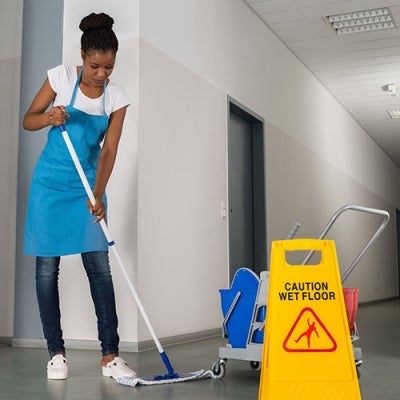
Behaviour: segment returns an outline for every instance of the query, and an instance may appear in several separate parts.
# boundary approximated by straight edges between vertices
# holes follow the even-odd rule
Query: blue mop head
[[[132,387],[141,385],[146,386],[184,382],[202,379],[211,378],[216,378],[215,374],[210,370],[200,370],[195,372],[183,374],[179,374],[175,373],[174,376],[166,375],[161,375],[153,377],[142,377],[144,378],[137,377],[133,378],[129,377],[123,377],[115,379],[118,383]]]

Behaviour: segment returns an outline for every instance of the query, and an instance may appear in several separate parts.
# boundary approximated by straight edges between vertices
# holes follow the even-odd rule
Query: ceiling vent
[[[374,9],[357,11],[348,13],[333,15],[325,17],[326,21],[330,24],[336,35],[341,35],[389,29],[395,27],[395,24],[389,8],[385,7],[383,8],[378,8]]]

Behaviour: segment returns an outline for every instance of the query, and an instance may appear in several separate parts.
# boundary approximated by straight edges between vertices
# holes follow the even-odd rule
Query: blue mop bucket
[[[220,294],[222,311],[224,318],[224,326],[228,339],[228,343],[235,348],[246,348],[251,323],[259,284],[259,278],[254,272],[246,268],[241,268],[236,273],[232,282],[230,289],[219,289]],[[257,340],[263,340],[259,338]]]

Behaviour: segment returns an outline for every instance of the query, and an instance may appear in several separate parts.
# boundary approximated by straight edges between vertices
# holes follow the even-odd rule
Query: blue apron
[[[94,224],[95,217],[89,213],[87,205],[87,196],[62,136],[58,127],[52,127],[48,133],[48,140],[38,160],[33,173],[28,203],[25,231],[24,253],[39,256],[59,256],[94,251],[107,251],[109,246],[99,223]],[[99,156],[101,148],[100,144],[103,139],[108,127],[108,117],[105,112],[105,83],[102,101],[103,109],[103,115],[94,115],[88,114],[73,107],[82,74],[82,68],[77,79],[70,102],[66,109],[69,116],[66,124],[66,128],[91,186],[94,187]],[[103,200],[106,206],[106,196]]]

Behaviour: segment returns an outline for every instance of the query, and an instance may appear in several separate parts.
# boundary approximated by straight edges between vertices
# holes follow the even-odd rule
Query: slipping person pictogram
[[[309,349],[311,346],[311,337],[314,332],[317,336],[319,339],[319,335],[315,325],[316,325],[315,321],[314,320],[311,324],[309,319],[307,319],[308,327],[308,329],[301,334],[295,341],[297,344],[303,337],[307,337],[307,344]]]

